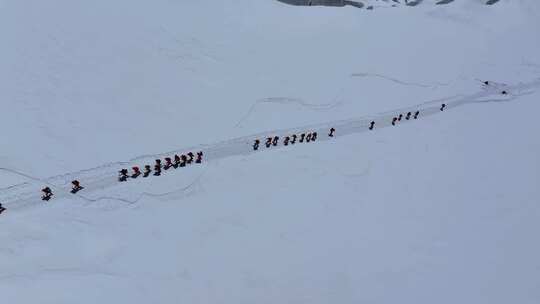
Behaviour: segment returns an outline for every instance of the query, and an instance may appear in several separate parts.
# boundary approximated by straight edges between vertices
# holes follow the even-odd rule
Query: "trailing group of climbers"
[[[165,164],[162,163],[161,159],[156,159],[153,171],[153,176],[160,176],[163,168],[164,171],[173,168],[185,167],[187,165],[194,163],[201,164],[203,157],[203,152],[201,151],[195,154],[191,152],[187,153],[187,155],[175,155],[174,160],[169,157],[165,157]],[[132,174],[129,174],[128,169],[120,169],[118,180],[122,182],[126,181],[130,178],[135,179],[140,176],[147,177],[152,173],[152,167],[149,165],[145,165],[144,172],[141,172],[140,168],[136,166],[132,167]],[[49,201],[54,195],[50,187],[47,186],[42,189],[42,200]],[[75,194],[84,189],[84,188],[78,180],[71,181],[72,187],[71,193]],[[0,203],[0,214],[6,210]]]
[[[153,176],[159,176],[162,174],[162,170],[168,170],[172,168],[177,169],[193,163],[197,163],[198,164],[202,163],[203,156],[203,152],[200,151],[196,153],[196,155],[192,152],[179,156],[177,153],[173,158],[169,157],[164,158],[165,163],[163,163],[161,159],[156,159],[153,168]],[[149,177],[152,172],[152,165],[145,165],[142,174],[139,167],[137,166],[132,167],[132,172],[130,175],[128,169],[123,169],[119,171],[118,181],[122,182],[126,182],[129,178],[135,179],[142,175],[143,178]]]

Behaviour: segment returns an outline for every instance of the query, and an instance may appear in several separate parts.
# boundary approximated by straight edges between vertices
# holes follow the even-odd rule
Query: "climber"
[[[154,166],[154,174],[152,175],[156,176],[160,176],[161,174],[161,163],[156,161],[156,164]]]
[[[331,132],[327,135],[330,137],[334,137],[334,134],[336,130],[334,129],[336,128],[331,128],[330,131]]]
[[[446,108],[446,104],[443,103],[441,106],[440,111],[442,111]]]
[[[53,195],[52,190],[48,187],[46,187],[41,190],[43,192],[42,199],[42,200],[46,201],[50,200]]]
[[[197,152],[197,158],[195,162],[199,164],[202,163],[203,152],[201,151],[199,152]]]
[[[145,165],[145,171],[144,169],[143,177],[145,177],[145,178],[149,176],[152,170],[151,171],[151,166],[149,165]]]
[[[172,161],[173,160],[169,157],[166,157],[165,160],[164,170],[168,170],[169,169],[173,166]]]
[[[369,130],[373,130],[375,123],[373,120],[370,124]]]
[[[133,175],[132,173],[131,178],[135,178],[134,179],[141,175],[141,173],[139,167],[135,166],[133,168],[132,166]]]
[[[72,183],[73,186],[72,187],[71,193],[75,194],[76,193],[84,188],[84,187],[81,186],[79,181],[77,180],[73,180]]]
[[[180,163],[180,158],[176,153],[174,157],[174,162],[173,166],[176,170],[179,167]]]
[[[420,112],[418,111],[416,111],[413,118],[416,119],[417,119]]]
[[[273,139],[272,144],[273,146],[277,146],[278,145],[279,137],[277,136],[276,135]]]
[[[119,171],[119,175],[118,179],[120,182],[124,182],[127,181],[128,175],[128,171],[127,169],[123,169]]]
[[[396,122],[398,119],[397,117],[394,117],[392,121],[392,125],[395,126]]]
[[[256,151],[258,150],[260,144],[260,140],[257,139],[257,141],[256,139],[253,145],[253,150]]]

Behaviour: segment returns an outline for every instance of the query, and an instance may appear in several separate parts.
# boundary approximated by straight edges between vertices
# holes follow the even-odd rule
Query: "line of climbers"
[[[156,159],[153,168],[153,176],[160,176],[163,170],[168,170],[172,168],[176,169],[194,163],[198,164],[202,163],[203,156],[203,152],[201,151],[196,153],[196,155],[192,152],[187,153],[187,155],[182,155],[180,156],[176,154],[173,158],[169,157],[164,158],[165,163],[163,164],[161,159]],[[122,182],[126,182],[129,178],[135,179],[142,175],[143,178],[149,177],[152,172],[152,165],[145,165],[143,173],[138,166],[132,167],[132,172],[130,175],[128,169],[123,169],[119,171],[118,181]]]
[[[52,198],[53,194],[52,189],[51,191],[50,187],[46,187],[41,190],[43,194],[42,195],[42,200],[47,201],[48,201]],[[78,180],[74,180],[70,183],[72,184],[72,189],[70,192],[74,194],[78,192],[83,189],[85,189],[83,188]]]
[[[299,136],[295,134],[290,136],[286,136],[283,141],[283,145],[287,146],[290,144],[294,145],[297,141],[301,143],[306,142],[316,141],[318,134],[316,131],[311,133],[303,133]],[[280,137],[278,135],[273,137],[267,137],[265,144],[266,148],[269,148],[273,146],[278,146]],[[412,112],[408,112],[405,117],[406,120],[410,120],[412,115],[412,119],[417,119],[421,111],[416,111],[413,116]],[[261,141],[257,138],[252,146],[253,150],[257,151],[260,148]],[[392,125],[395,125],[397,121],[401,121],[403,117],[401,113],[398,117],[394,117],[392,121]],[[332,127],[329,131],[328,136],[330,137],[334,137],[336,129]],[[373,130],[375,126],[375,121],[371,121],[369,126],[369,130]],[[446,106],[445,104],[442,104],[441,111],[443,111]]]
[[[299,136],[295,134],[290,136],[286,136],[283,141],[283,145],[287,146],[290,144],[295,144],[297,140],[301,143],[315,141],[318,135],[316,131],[311,133],[303,133]],[[394,126],[404,118],[405,120],[418,119],[420,111],[413,112],[408,112],[392,118],[392,125]],[[267,137],[265,144],[266,148],[279,145],[280,136],[275,136],[273,137]],[[253,150],[257,151],[260,148],[261,141],[257,138],[252,146]],[[332,127],[329,131],[328,136],[333,138],[335,135],[336,129]],[[368,128],[369,130],[373,130],[375,127],[375,121],[371,121]],[[444,111],[446,107],[446,104],[442,103],[439,111]],[[507,94],[507,91],[502,91],[502,94]]]
[[[416,111],[413,116],[412,112],[408,112],[405,117],[406,120],[410,120],[412,115],[413,120],[414,119],[417,119],[420,113],[420,111]],[[400,116],[394,117],[393,117],[392,121],[392,125],[395,126],[397,122],[398,122],[402,120],[404,115],[402,114],[398,115]],[[444,104],[443,105],[444,107]]]
[[[184,167],[189,164],[202,162],[203,152],[199,151],[195,160],[195,155],[191,152],[181,156],[175,155],[174,160],[169,157],[164,158],[166,164],[162,164],[161,159],[155,159],[153,176],[160,176],[162,171],[172,168],[176,169],[180,167]],[[132,167],[132,174],[130,175],[127,169],[120,170],[118,180],[123,183],[130,178],[135,179],[141,175],[146,178],[152,173],[152,169],[150,165],[145,165],[143,173],[138,166]],[[297,141],[301,143],[306,142],[317,141],[318,132],[311,133],[303,133],[299,136],[295,134],[284,137],[283,145],[288,146],[289,144],[294,145]],[[407,120],[419,118],[420,111],[416,111],[415,113],[409,112],[406,115],[400,114],[392,119],[392,125],[394,126],[404,118]],[[53,193],[49,186],[42,189],[42,200],[48,201],[52,198]],[[267,137],[265,147],[277,146],[279,142],[279,135],[272,137]],[[73,180],[71,193],[75,194],[84,188],[78,180]],[[260,140],[256,139],[253,145],[253,150],[259,150]],[[336,128],[331,128],[328,134],[329,137],[335,137]],[[369,130],[373,130],[375,126],[375,121],[370,121]],[[439,111],[444,111],[447,105],[442,103]],[[0,204],[0,214],[7,209]],[[503,95],[508,95],[508,91],[504,90],[500,93]],[[490,85],[489,80],[482,83],[486,86]]]
[[[290,136],[286,136],[283,141],[283,145],[288,146],[289,144],[293,145],[297,143],[297,142],[302,143],[307,142],[305,143],[313,142],[317,140],[318,132],[311,132],[309,133],[303,133],[298,136],[296,133]],[[280,137],[275,135],[274,137],[267,137],[265,144],[266,148],[270,148],[272,146],[278,146]],[[261,142],[259,139],[255,139],[253,146],[253,150],[258,150]]]

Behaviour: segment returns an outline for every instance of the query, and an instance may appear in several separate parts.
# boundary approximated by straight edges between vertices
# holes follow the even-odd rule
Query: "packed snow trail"
[[[292,148],[292,146],[284,147],[281,142],[284,137],[294,134],[317,132],[319,136],[316,141],[324,141],[352,134],[366,132],[373,132],[377,129],[392,126],[392,119],[402,114],[420,112],[418,119],[439,113],[468,104],[511,101],[530,93],[530,90],[540,87],[540,78],[530,82],[508,85],[497,83],[492,83],[483,86],[482,90],[477,93],[469,95],[460,95],[423,103],[412,106],[363,117],[317,124],[294,128],[270,131],[211,144],[182,149],[159,154],[143,155],[127,161],[110,163],[97,167],[42,179],[33,177],[7,168],[0,168],[0,170],[16,174],[28,179],[29,181],[0,189],[0,202],[11,211],[43,203],[40,197],[40,189],[44,186],[48,186],[55,192],[52,200],[72,196],[76,196],[88,201],[96,201],[104,198],[92,199],[85,195],[114,186],[119,185],[117,174],[120,169],[136,166],[142,167],[146,164],[152,164],[154,160],[179,154],[202,151],[204,152],[203,163],[232,156],[245,155],[280,148]],[[70,194],[72,180],[79,180],[85,189],[77,194]],[[265,138],[279,136],[280,140],[280,145],[266,148],[264,144]],[[253,150],[253,144],[256,139],[260,140],[261,144],[258,150]],[[336,130],[333,137],[329,137],[328,132],[332,127]],[[407,120],[403,118],[398,124],[411,122],[416,119]],[[179,168],[161,172],[165,174],[171,171],[177,172],[183,169]],[[373,120],[375,124],[374,130],[368,129]],[[442,103],[446,105],[445,110],[441,111]],[[505,95],[501,94],[503,90],[509,93]],[[189,166],[197,166],[196,163]]]

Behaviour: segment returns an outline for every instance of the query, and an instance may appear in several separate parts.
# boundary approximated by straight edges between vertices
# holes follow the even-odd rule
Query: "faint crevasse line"
[[[500,103],[509,102],[514,100],[518,97],[520,97],[534,94],[534,91],[529,91],[518,94],[514,94],[510,93],[507,94],[513,97],[508,98],[498,99],[490,99],[473,101],[470,103]]]
[[[308,108],[312,110],[329,110],[339,106],[344,102],[340,101],[336,101],[336,98],[333,103],[319,104],[314,104],[308,103],[299,98],[279,97],[267,97],[269,98],[264,98],[256,101],[250,108],[246,114],[235,124],[235,127],[239,127],[243,122],[249,118],[254,111],[258,105],[265,103],[286,104],[297,104],[303,107]]]
[[[409,82],[403,81],[396,78],[391,77],[376,73],[354,73],[349,76],[354,77],[372,77],[379,78],[391,81],[395,83],[407,86],[414,86],[424,88],[436,88],[444,86],[448,86],[452,84],[451,82],[445,83],[437,82],[433,84],[428,84]]]
[[[81,276],[91,276],[96,275],[114,277],[126,277],[123,275],[106,271],[99,271],[95,270],[91,271],[86,271],[81,268],[42,268],[37,271],[38,273],[33,274],[29,273],[21,274],[13,273],[15,274],[6,274],[0,276],[0,281],[10,280],[17,279],[25,279],[29,280],[34,278],[39,277],[61,274],[66,274]],[[92,267],[91,269],[96,267]]]
[[[147,197],[157,198],[169,196],[178,193],[183,193],[182,198],[190,194],[185,195],[187,191],[192,189],[199,182],[205,173],[205,171],[198,176],[190,183],[184,187],[179,188],[174,190],[161,193],[156,193],[144,192],[139,195],[136,199],[132,200],[117,197],[109,196],[101,196],[94,199],[86,197],[82,195],[77,195],[88,203],[86,205],[100,201],[105,200],[111,200],[123,202],[129,204],[135,204],[141,200],[142,198]]]

